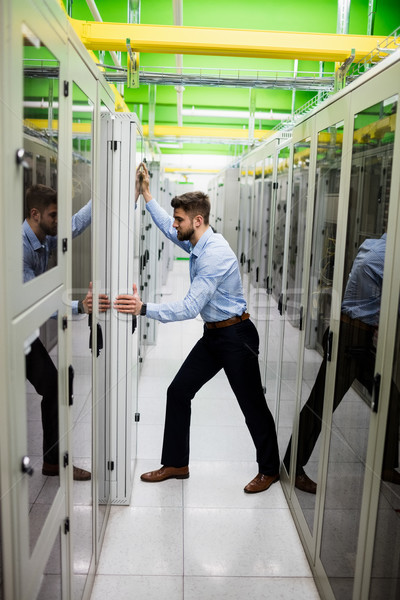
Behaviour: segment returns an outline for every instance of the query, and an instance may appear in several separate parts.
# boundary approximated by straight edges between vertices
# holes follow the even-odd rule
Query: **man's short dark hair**
[[[208,195],[200,191],[193,192],[189,192],[173,198],[170,205],[174,208],[181,208],[193,219],[196,215],[201,215],[203,218],[205,226],[209,224],[210,202]]]
[[[32,209],[35,208],[41,213],[52,204],[57,204],[57,192],[53,189],[49,187],[42,184],[37,184],[27,188],[25,196],[25,201],[26,213],[29,217]]]

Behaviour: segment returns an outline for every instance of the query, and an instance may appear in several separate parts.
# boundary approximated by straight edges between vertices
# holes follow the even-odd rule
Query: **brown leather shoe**
[[[85,470],[75,466],[73,466],[73,479],[77,481],[86,481],[91,479],[91,473]],[[52,464],[44,462],[42,468],[42,474],[46,476],[59,476],[59,464]]]
[[[86,481],[91,480],[91,473],[88,471],[78,467],[74,466],[73,467],[73,480],[78,481]]]
[[[244,491],[246,493],[258,493],[266,490],[274,483],[279,480],[279,474],[273,475],[272,476],[259,473],[250,483],[245,486]]]
[[[386,469],[382,471],[382,479],[383,481],[392,483],[398,485],[400,485],[400,473],[394,469]]]
[[[295,487],[301,490],[302,491],[313,494],[316,494],[317,486],[317,484],[313,481],[304,473],[301,474],[296,476],[295,479]]]
[[[169,479],[173,478],[180,479],[185,479],[189,478],[189,470],[188,466],[183,467],[179,468],[162,466],[159,470],[148,472],[141,475],[141,480],[147,482],[160,482]]]

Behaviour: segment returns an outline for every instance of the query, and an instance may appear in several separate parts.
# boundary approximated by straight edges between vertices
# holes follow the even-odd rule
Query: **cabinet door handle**
[[[374,378],[373,394],[373,398],[371,407],[373,412],[377,413],[378,409],[380,390],[381,378],[381,374],[377,373]]]
[[[24,456],[21,461],[21,470],[22,472],[27,474],[31,477],[33,476],[34,472],[30,462],[30,458],[28,456]]]
[[[331,330],[328,335],[327,344],[327,360],[331,362],[332,352],[333,333],[333,332]]]

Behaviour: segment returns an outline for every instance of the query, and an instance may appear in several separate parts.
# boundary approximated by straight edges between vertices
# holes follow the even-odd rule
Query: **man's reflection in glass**
[[[356,378],[370,393],[372,393],[384,265],[386,245],[386,233],[379,239],[367,239],[360,247],[350,273],[342,303],[333,410],[336,409]],[[315,494],[317,486],[305,473],[304,468],[310,458],[321,430],[327,359],[327,346],[329,334],[327,329],[323,338],[324,357],[313,388],[307,401],[300,413],[295,483],[295,487],[303,491]],[[389,414],[382,473],[382,480],[400,485],[400,475],[396,469],[398,465],[398,408],[400,398],[398,388],[392,383],[391,403]],[[291,439],[284,458],[285,467],[289,470],[290,464]]]
[[[57,192],[51,188],[38,184],[27,189],[25,198],[26,218],[22,226],[23,248],[23,277],[26,282],[47,271],[50,252],[57,247]],[[37,393],[42,397],[41,410],[43,433],[43,461],[42,474],[48,476],[59,476],[58,419],[58,375],[56,367],[39,337],[33,336],[26,353],[26,377],[35,388]],[[91,223],[91,199],[85,206],[72,217],[72,237],[76,236],[83,232]],[[72,301],[72,313],[77,314],[81,312],[89,313],[92,309],[92,293],[90,288],[84,302]],[[73,479],[78,480],[87,480],[91,478],[89,471],[73,466]],[[99,300],[99,310],[107,310],[109,303],[107,296],[102,295]]]

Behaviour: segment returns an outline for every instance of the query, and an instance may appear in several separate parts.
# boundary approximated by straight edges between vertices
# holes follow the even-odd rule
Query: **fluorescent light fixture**
[[[249,111],[233,110],[205,109],[197,109],[193,107],[190,109],[182,109],[182,116],[188,116],[205,117],[212,118],[243,119],[247,120],[251,117]],[[277,113],[272,111],[255,112],[255,119],[264,120],[283,120],[291,116],[287,113]]]
[[[42,99],[42,101],[23,101],[23,108],[30,108],[49,109],[49,102]],[[92,104],[78,105],[73,104],[72,107],[72,112],[88,112],[92,113],[94,109]],[[60,104],[56,101],[52,103],[52,109],[58,109]]]
[[[176,149],[180,149],[183,147],[182,143],[163,143],[157,142],[157,146],[160,148],[167,148]]]

